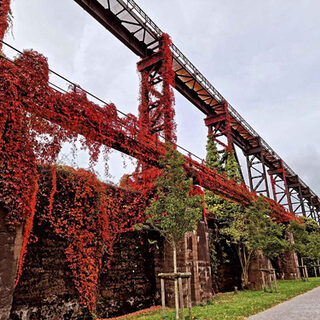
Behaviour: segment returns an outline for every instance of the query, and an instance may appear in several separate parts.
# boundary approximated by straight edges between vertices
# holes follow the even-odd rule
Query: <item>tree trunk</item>
[[[237,244],[237,249],[238,255],[240,262],[242,271],[241,276],[241,285],[242,289],[244,289],[248,287],[249,278],[248,275],[248,271],[250,263],[251,253],[253,252],[250,252],[247,254],[245,245],[240,245],[242,244],[238,245]]]
[[[176,319],[179,319],[179,305],[178,288],[178,282],[176,278],[174,281],[174,289],[175,301]],[[176,245],[175,241],[172,242],[173,256],[173,261],[174,273],[177,273],[177,260]]]
[[[243,271],[243,288],[247,289],[248,288],[249,280],[248,270],[249,268],[249,263],[248,265],[246,262],[245,267]]]
[[[243,269],[244,271],[244,265],[243,258],[241,253],[241,249],[240,245],[237,245],[237,249],[238,257],[240,262],[241,268],[241,288],[243,289],[244,278],[244,274]]]
[[[304,265],[304,259],[305,258],[301,257],[301,267],[303,280],[306,281],[306,277]]]

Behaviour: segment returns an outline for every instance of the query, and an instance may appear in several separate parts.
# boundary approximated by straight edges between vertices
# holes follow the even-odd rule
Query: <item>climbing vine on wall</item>
[[[25,222],[25,228],[17,279],[19,280],[36,209],[36,198],[39,182],[38,165],[51,165],[55,163],[63,143],[75,141],[79,134],[83,135],[81,141],[82,147],[89,150],[91,167],[97,160],[100,152],[108,153],[109,148],[104,145],[112,145],[115,139],[115,130],[123,133],[124,140],[119,143],[128,144],[124,137],[135,136],[137,120],[131,115],[119,121],[115,107],[111,105],[101,108],[89,101],[81,89],[76,87],[66,94],[55,91],[48,86],[48,64],[43,56],[33,51],[27,51],[12,63],[4,59],[0,59],[0,146],[1,150],[0,169],[0,195],[1,201],[8,212],[7,221],[10,226]],[[101,195],[103,188],[91,174],[82,172],[81,179],[64,182],[70,188],[64,190],[65,194],[71,193],[69,197],[65,196],[65,203],[60,209],[55,206],[54,198],[58,193],[56,185],[56,174],[53,169],[51,176],[47,176],[53,185],[47,196],[49,200],[47,217],[55,226],[54,230],[60,235],[63,233],[73,245],[69,247],[66,254],[74,275],[75,283],[88,307],[92,310],[94,303],[94,296],[93,292],[99,267],[97,260],[90,260],[95,253],[98,260],[101,255],[96,253],[92,241],[96,238],[95,229],[100,230],[104,247],[111,251],[114,234],[125,231],[129,227],[119,222],[120,217],[114,215],[121,206],[121,196],[112,198]],[[146,185],[145,192],[141,192],[128,208],[132,216],[129,220],[131,224],[142,218],[142,210],[135,207],[138,200],[140,204],[147,201],[149,185],[142,182],[142,186]],[[79,224],[85,226],[81,234],[75,229],[62,228],[73,221],[71,217],[77,217]],[[63,215],[64,219],[56,220],[57,214],[61,213],[63,208],[69,214]],[[93,210],[100,212],[98,221],[91,221],[94,214]],[[50,118],[55,118],[57,123],[49,122]],[[92,208],[88,207],[85,203],[92,204]],[[63,220],[65,225],[59,225]],[[88,202],[83,200],[88,197]]]
[[[140,92],[139,121],[140,135],[149,134],[153,134],[157,136],[161,132],[165,140],[175,144],[176,140],[176,124],[174,120],[175,111],[174,108],[174,95],[172,87],[175,85],[175,74],[172,67],[173,62],[172,53],[170,48],[171,42],[169,35],[163,34],[159,39],[159,51],[150,56],[143,59],[138,63],[138,69],[141,75]]]
[[[2,40],[8,28],[10,21],[10,1],[12,0],[2,0],[0,4],[0,39]],[[2,43],[0,43],[0,50],[1,52],[2,44]]]
[[[65,252],[81,302],[87,306],[92,313],[95,308],[95,293],[104,252],[111,258],[113,244],[118,234],[131,230],[133,225],[144,220],[143,215],[146,200],[141,195],[126,191],[104,184],[97,179],[95,175],[82,169],[77,170],[67,167],[39,167],[40,174],[37,206],[38,220],[48,222],[56,235],[66,240],[67,245]]]

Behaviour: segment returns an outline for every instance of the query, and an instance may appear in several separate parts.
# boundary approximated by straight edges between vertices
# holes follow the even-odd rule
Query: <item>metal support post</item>
[[[223,102],[218,104],[214,106],[215,108],[215,114],[210,115],[204,120],[205,124],[208,128],[208,132],[212,137],[212,138],[217,144],[220,148],[219,152],[223,152],[226,151],[230,152],[234,149],[233,146],[233,141],[231,123],[231,119],[228,108],[228,101]]]
[[[287,179],[288,188],[291,199],[292,211],[296,216],[306,216],[306,207],[304,202],[304,198],[302,192],[302,188],[301,184],[297,175],[291,177]]]
[[[277,160],[276,168],[268,171],[270,177],[273,193],[274,200],[285,207],[287,209],[292,212],[292,206],[291,199],[289,191],[286,177],[286,173],[284,168],[282,160],[278,161]]]
[[[248,175],[250,187],[251,191],[258,192],[256,193],[262,194],[268,197],[270,197],[269,191],[269,187],[268,183],[267,178],[266,168],[264,160],[263,149],[260,142],[260,139],[257,138],[257,146],[254,148],[247,149],[245,153],[247,164]]]
[[[172,53],[170,47],[171,42],[167,35],[163,35],[159,40],[160,45],[159,50],[150,56],[139,61],[137,65],[141,76],[140,98],[139,115],[140,134],[142,138],[146,135],[157,135],[162,133],[165,141],[176,142],[175,130],[174,113],[173,107],[174,99],[172,88],[174,85],[174,73],[172,67]]]

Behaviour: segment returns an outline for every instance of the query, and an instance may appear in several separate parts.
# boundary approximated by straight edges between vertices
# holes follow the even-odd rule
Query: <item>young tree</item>
[[[173,149],[171,145],[167,143],[165,155],[159,160],[162,167],[162,174],[155,180],[156,197],[146,211],[148,218],[146,222],[153,229],[157,230],[166,240],[171,245],[173,252],[173,259],[174,273],[177,273],[177,265],[176,246],[179,241],[182,240],[186,232],[195,230],[202,216],[202,198],[198,195],[191,195],[190,192],[193,184],[192,179],[187,179],[183,166],[185,161],[180,153]],[[176,311],[178,304],[178,289],[177,282],[175,279],[175,289]]]
[[[320,236],[319,232],[314,232],[316,231],[309,233],[309,242],[308,255],[309,259],[313,261],[316,265],[319,265],[320,255]]]
[[[225,235],[221,233],[221,229],[230,225],[234,215],[235,215],[242,209],[240,205],[227,200],[205,189],[205,198],[206,206],[210,219],[210,251],[211,269],[213,273],[213,280],[218,270],[219,264],[223,262],[226,263],[230,260],[231,256],[236,255],[233,246],[229,245],[230,241]],[[229,152],[225,152],[221,157],[217,150],[217,147],[211,135],[208,135],[206,150],[207,150],[206,161],[207,167],[214,170],[221,174],[225,173],[230,178],[239,182],[238,176],[241,176],[237,162],[235,160],[234,155],[230,156]]]
[[[227,151],[221,158],[217,150],[217,147],[211,135],[208,135],[206,149],[207,153],[206,158],[206,163],[207,167],[216,171],[221,174],[225,173],[228,179],[231,179],[238,183],[242,182],[242,178],[239,166],[236,160],[233,151],[230,155]],[[213,216],[219,221],[224,224],[228,222],[228,215],[235,211],[240,210],[241,206],[214,194],[210,191],[205,190],[205,199],[207,207],[208,212]],[[223,162],[225,162],[225,166],[223,166]]]
[[[218,152],[216,144],[213,139],[212,135],[208,135],[207,137],[207,141],[206,150],[207,151],[206,158],[206,163],[207,167],[211,169],[215,169],[220,174],[224,172],[222,161]]]
[[[319,263],[320,255],[320,227],[312,218],[302,218],[302,223],[295,221],[291,221],[289,230],[292,232],[294,238],[294,242],[291,246],[294,251],[299,255],[301,260],[301,264],[304,265],[304,259],[308,259],[315,262]]]
[[[226,159],[225,169],[225,173],[228,179],[234,180],[235,182],[239,183],[243,182],[241,171],[241,170],[235,156],[235,153],[233,152],[229,153],[231,154],[227,154]]]
[[[260,197],[255,203],[244,211],[240,210],[234,213],[230,224],[222,229],[221,232],[223,234],[229,239],[230,243],[236,247],[242,270],[242,287],[245,288],[248,286],[248,272],[253,253],[259,250],[263,251],[266,257],[271,259],[284,252],[287,244],[283,237],[284,226],[273,222],[269,217],[271,213],[262,197]]]
[[[283,252],[288,243],[283,238],[283,226],[274,223],[270,220],[269,216],[271,212],[267,209],[267,205],[263,198],[259,198],[257,202],[246,210],[241,205],[231,202],[213,194],[206,190],[205,197],[208,212],[215,217],[216,230],[216,243],[225,243],[235,248],[239,259],[242,271],[242,287],[247,287],[248,283],[248,272],[253,252],[257,250],[262,250],[267,257],[271,259]],[[207,146],[207,166],[220,172],[224,171],[227,178],[239,183],[243,182],[240,168],[235,156],[234,152],[226,152],[222,157],[225,161],[225,167],[221,165],[222,161],[219,156],[215,144],[209,135]]]

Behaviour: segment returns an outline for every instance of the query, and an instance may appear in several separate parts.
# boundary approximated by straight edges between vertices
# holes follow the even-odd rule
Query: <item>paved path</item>
[[[298,296],[288,301],[282,303],[278,305],[260,313],[250,317],[246,320],[320,320],[320,287],[318,287],[308,292]]]

